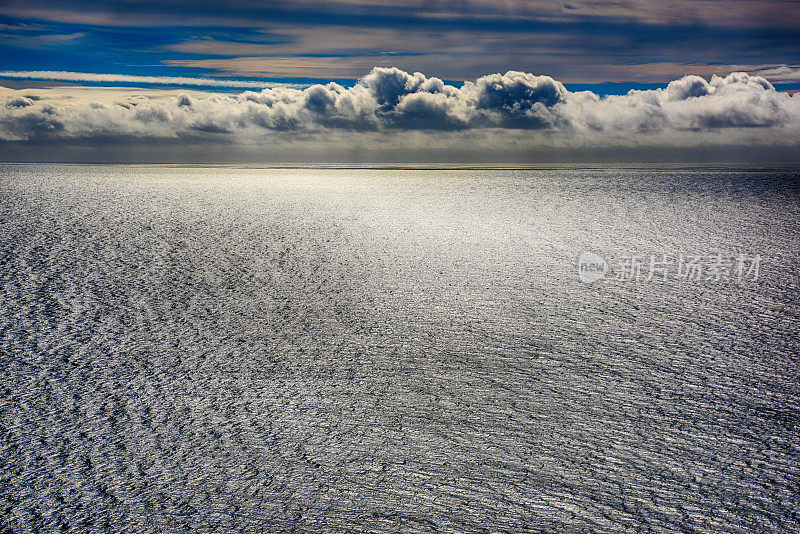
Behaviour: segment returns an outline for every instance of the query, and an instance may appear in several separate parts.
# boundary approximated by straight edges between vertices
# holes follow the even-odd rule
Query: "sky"
[[[0,146],[0,160],[66,159],[275,161],[308,158],[316,160],[457,160],[466,158],[537,161],[546,155],[614,159],[620,153],[691,159],[697,154],[752,154],[759,158],[798,159],[800,98],[792,95],[800,88],[800,4],[797,0],[551,1],[486,0],[270,1],[115,1],[4,0],[0,5]]]

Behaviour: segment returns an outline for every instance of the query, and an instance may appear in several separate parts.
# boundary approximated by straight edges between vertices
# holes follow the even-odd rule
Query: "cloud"
[[[800,82],[800,66],[779,65],[752,70],[751,73],[765,77],[775,82]]]
[[[86,32],[79,32],[68,34],[45,34],[33,36],[23,34],[7,35],[3,35],[4,44],[24,48],[43,48],[55,46],[62,46],[72,44],[86,36]]]
[[[1,71],[0,78],[46,80],[76,82],[119,83],[142,84],[173,85],[243,88],[288,87],[303,87],[299,85],[280,83],[246,81],[238,80],[227,80],[208,78],[175,77],[163,76],[147,76],[88,73],[64,71]]]
[[[768,28],[793,26],[797,15],[797,5],[790,0],[704,0],[677,0],[667,3],[657,0],[628,0],[618,1],[572,0],[568,2],[549,0],[477,0],[409,2],[405,0],[298,0],[291,2],[267,0],[258,3],[234,1],[195,1],[189,14],[183,2],[171,0],[156,3],[131,0],[6,0],[0,7],[0,13],[7,15],[79,23],[117,25],[196,25],[201,22],[207,25],[222,25],[273,19],[277,16],[287,17],[321,13],[327,16],[401,17],[405,19],[459,20],[503,18],[519,21],[560,20],[569,17],[594,18],[635,21],[651,24],[684,24],[688,21],[708,26],[743,27],[755,26]]]
[[[328,145],[349,141],[366,146],[378,139],[397,144],[412,143],[428,147],[464,144],[466,138],[478,148],[502,147],[523,150],[534,147],[718,146],[722,145],[795,146],[800,138],[800,96],[779,92],[765,78],[744,73],[710,77],[687,76],[672,82],[665,88],[602,98],[589,91],[569,92],[562,83],[550,77],[515,71],[484,76],[456,87],[437,78],[379,66],[363,77],[350,89],[333,82],[306,88],[278,87],[225,95],[196,92],[128,92],[98,101],[94,96],[48,96],[48,89],[36,93],[6,90],[0,113],[0,140],[13,143],[106,142],[167,140],[240,144],[286,143]]]
[[[119,65],[162,65],[158,73],[181,76],[268,77],[306,77],[315,79],[355,79],[376,65],[397,66],[407,71],[430,72],[449,80],[465,80],[512,66],[517,70],[545,72],[566,83],[621,82],[664,83],[688,71],[705,76],[783,63],[798,54],[798,2],[753,0],[700,2],[685,0],[666,4],[651,0],[614,2],[574,1],[566,11],[561,2],[546,0],[489,0],[405,2],[392,0],[373,2],[358,0],[337,1],[193,2],[191,11],[175,0],[160,2],[122,1],[8,0],[0,8],[5,14],[26,18],[20,24],[36,25],[36,32],[15,30],[10,17],[5,40],[8,70],[93,65],[96,72],[116,72]],[[22,49],[36,47],[35,66]],[[63,46],[54,46],[48,39],[66,39]]]

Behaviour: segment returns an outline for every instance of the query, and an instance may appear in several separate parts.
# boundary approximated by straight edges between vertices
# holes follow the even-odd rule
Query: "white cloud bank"
[[[350,89],[333,83],[300,89],[281,87],[230,95],[188,92],[149,97],[143,89],[103,99],[49,96],[47,90],[38,90],[34,98],[33,90],[4,91],[5,102],[0,109],[0,140],[16,145],[28,143],[168,141],[240,144],[302,144],[369,143],[410,144],[432,148],[439,146],[463,146],[466,139],[478,148],[587,147],[795,146],[800,145],[800,96],[777,91],[765,78],[740,72],[707,80],[697,76],[686,76],[669,84],[664,90],[632,91],[622,96],[601,97],[589,91],[571,92],[551,77],[512,71],[481,77],[458,88],[420,73],[410,74],[395,68],[375,68]]]

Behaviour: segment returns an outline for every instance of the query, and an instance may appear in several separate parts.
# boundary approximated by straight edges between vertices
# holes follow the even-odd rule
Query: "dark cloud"
[[[199,80],[181,81],[188,68],[210,86],[224,85],[219,75],[310,79],[316,81],[353,79],[388,57],[407,71],[435,72],[448,79],[471,79],[483,73],[509,69],[544,71],[575,83],[606,81],[664,82],[688,70],[704,75],[788,64],[800,53],[800,4],[790,0],[678,0],[671,2],[644,0],[617,2],[571,1],[567,10],[562,3],[549,0],[382,1],[366,3],[361,0],[305,1],[268,0],[263,2],[195,1],[189,10],[183,1],[6,0],[0,3],[0,51],[4,70],[51,71],[64,68],[72,71],[117,72],[116,83],[143,83],[140,75],[158,74],[151,83],[195,83]],[[797,75],[779,68],[763,75],[794,79]],[[629,71],[628,67],[650,63],[650,73]]]
[[[522,128],[542,128],[554,126],[558,121],[558,115],[552,112],[554,107],[566,101],[569,93],[561,83],[547,76],[537,76],[522,72],[510,71],[503,75],[497,74],[481,77],[475,83],[474,87],[468,86],[467,91],[474,90],[477,108],[499,115],[504,126],[514,126]]]
[[[325,85],[314,85],[302,92],[302,110],[312,114],[308,119],[313,123],[326,127],[333,127],[351,129],[371,129],[378,126],[375,101],[371,97],[370,93],[362,86],[358,85],[352,88],[345,88],[338,84],[332,82]]]
[[[6,104],[7,107],[19,107],[17,108],[32,106],[34,100],[27,97],[14,97],[7,99]]]

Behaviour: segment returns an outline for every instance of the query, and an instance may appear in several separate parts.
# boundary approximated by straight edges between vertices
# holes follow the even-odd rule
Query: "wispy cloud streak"
[[[304,85],[281,83],[233,80],[199,77],[143,76],[133,75],[88,73],[64,71],[0,71],[0,78],[75,82],[143,84],[193,86],[206,87],[248,88],[259,89],[274,87],[305,87]]]

